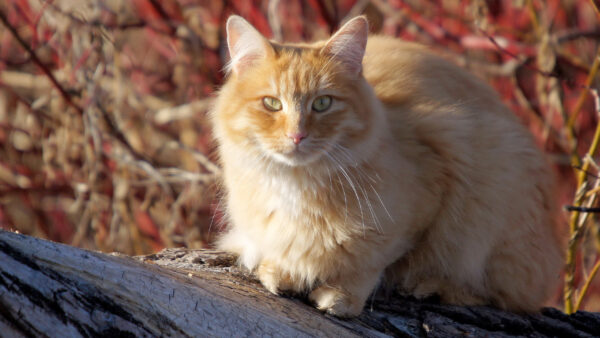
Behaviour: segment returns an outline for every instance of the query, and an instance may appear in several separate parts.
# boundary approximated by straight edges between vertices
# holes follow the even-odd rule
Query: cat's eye
[[[331,96],[325,95],[324,96],[320,96],[315,99],[312,104],[312,109],[317,112],[323,112],[328,109],[329,109],[332,103],[332,99]]]
[[[276,98],[267,96],[262,99],[263,104],[266,109],[274,112],[282,109],[282,104],[280,100]]]

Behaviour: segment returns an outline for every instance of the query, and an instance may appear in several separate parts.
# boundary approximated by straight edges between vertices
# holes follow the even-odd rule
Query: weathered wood
[[[538,337],[549,336],[589,337],[600,335],[600,314],[580,311],[570,317],[555,309],[546,309],[539,315],[518,315],[487,307],[464,307],[441,305],[431,301],[424,302],[395,296],[387,300],[377,298],[369,303],[360,317],[350,320],[342,320],[320,313],[300,298],[290,298],[271,295],[246,271],[237,267],[234,257],[226,253],[207,250],[168,249],[157,254],[134,258],[93,252],[0,230],[0,336],[259,336],[365,336],[370,337],[393,336],[409,337],[502,336],[512,335]]]

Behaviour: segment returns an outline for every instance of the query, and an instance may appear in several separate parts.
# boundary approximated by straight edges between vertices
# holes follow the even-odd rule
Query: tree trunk
[[[234,255],[210,250],[167,249],[157,254],[134,258],[121,255],[97,253],[0,230],[0,336],[111,336],[300,336],[371,337],[394,336],[410,337],[501,336],[505,335],[590,337],[600,335],[600,314],[581,312],[568,316],[555,309],[548,308],[535,315],[518,315],[487,307],[458,307],[394,296],[387,300],[377,298],[369,302],[359,318],[342,320],[321,313],[306,303],[305,299],[274,296],[266,291],[251,274],[237,267]]]

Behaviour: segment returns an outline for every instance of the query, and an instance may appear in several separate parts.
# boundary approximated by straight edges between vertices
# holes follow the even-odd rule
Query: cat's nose
[[[299,132],[289,132],[288,131],[287,136],[293,140],[294,144],[298,145],[307,135],[307,133],[303,131]]]

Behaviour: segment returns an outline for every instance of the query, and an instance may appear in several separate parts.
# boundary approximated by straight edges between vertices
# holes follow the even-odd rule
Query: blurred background
[[[227,60],[224,23],[230,14],[241,14],[269,39],[292,42],[325,39],[349,18],[363,13],[369,18],[372,32],[421,42],[488,81],[534,134],[539,145],[549,156],[559,180],[559,203],[571,207],[558,222],[569,241],[566,257],[564,290],[557,291],[556,304],[570,312],[578,308],[600,311],[600,285],[594,276],[599,269],[600,239],[596,197],[600,184],[595,156],[599,138],[597,97],[600,27],[598,4],[592,0],[393,0],[221,1],[187,0],[7,0],[0,3],[0,227],[88,249],[137,255],[151,253],[167,247],[209,248],[215,236],[225,227],[217,182],[219,173],[206,115],[215,94],[224,79],[223,67]]]

